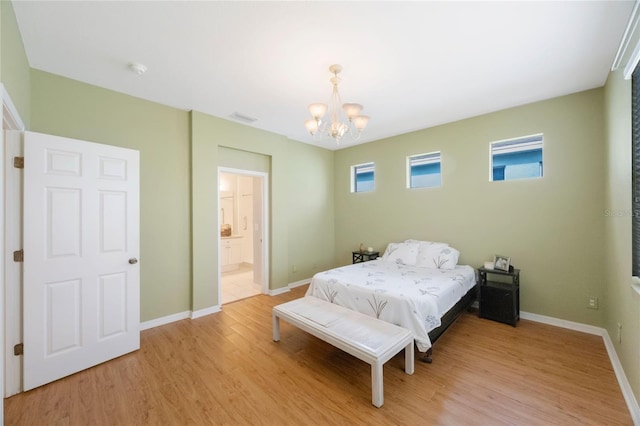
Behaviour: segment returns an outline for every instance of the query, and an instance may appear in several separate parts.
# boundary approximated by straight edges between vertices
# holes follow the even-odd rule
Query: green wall
[[[631,222],[632,208],[631,160],[632,144],[631,133],[632,129],[631,112],[631,81],[623,78],[622,69],[610,74],[605,87],[605,108],[606,126],[605,177],[606,187],[603,212],[605,218],[604,263],[607,294],[604,305],[605,319],[604,326],[612,340],[626,376],[631,385],[637,400],[640,401],[640,295],[631,288],[632,265],[631,248],[632,226]],[[619,341],[618,336],[618,324],[622,326]]]
[[[599,326],[603,326],[603,310],[586,309],[586,296],[605,298],[602,201],[604,195],[603,166],[604,144],[603,89],[597,89],[481,116],[338,151],[335,159],[336,235],[336,254],[342,264],[350,262],[350,251],[361,243],[383,251],[389,242],[413,238],[447,242],[461,251],[460,263],[477,266],[499,254],[511,256],[512,264],[521,269],[521,310],[529,312]],[[496,182],[489,182],[489,142],[537,133],[544,133],[544,178]],[[442,155],[442,186],[437,188],[405,189],[406,156],[440,150]],[[350,165],[375,161],[375,191],[368,193],[350,193]]]
[[[288,199],[284,211],[275,212],[279,215],[285,212],[287,217],[288,247],[287,283],[293,284],[309,279],[314,273],[335,267],[334,250],[334,243],[333,152],[287,139],[286,158],[286,193]],[[218,165],[222,166],[271,173],[270,156],[220,146],[218,152]]]
[[[191,254],[189,113],[40,71],[31,70],[31,130],[51,134],[139,150],[140,154],[141,310],[141,320],[144,321],[189,310],[191,306]]]
[[[317,272],[338,266],[334,254],[335,250],[334,177],[334,152],[314,147],[310,145],[288,140],[288,154],[292,160],[287,162],[288,186],[288,193],[292,194],[287,210],[289,217],[289,266],[288,281],[294,283],[311,277]]]
[[[246,151],[219,146],[218,150],[219,166],[238,169],[261,172],[266,173],[270,173],[271,167],[271,160],[270,156]]]
[[[303,250],[307,241],[316,241],[318,245],[327,250],[316,254],[316,263],[329,265],[333,263],[333,235],[320,228],[313,220],[320,215],[333,215],[332,211],[325,210],[323,205],[312,205],[304,215],[297,214],[299,203],[306,203],[316,195],[308,189],[327,188],[326,176],[333,173],[333,162],[332,153],[323,149],[310,146],[298,150],[299,142],[290,141],[285,137],[194,111],[191,115],[193,204],[192,209],[193,243],[193,311],[203,310],[218,304],[218,263],[210,260],[218,258],[217,236],[218,228],[217,223],[218,201],[216,197],[217,169],[222,163],[219,146],[270,157],[271,161],[270,188],[269,192],[270,212],[269,254],[270,258],[270,290],[284,289],[289,282],[290,256],[298,256],[291,250]],[[300,271],[303,279],[311,277],[311,267]],[[292,163],[310,164],[305,168],[291,168]],[[295,184],[300,181],[306,181],[309,185],[303,188]],[[309,158],[322,158],[311,163]]]
[[[0,0],[0,80],[4,85],[8,93],[26,128],[30,129],[30,70],[26,55],[11,2],[4,0]]]
[[[217,169],[220,165],[259,170],[270,161],[270,290],[284,289],[289,282],[310,277],[315,270],[333,266],[333,196],[332,192],[333,152],[292,141],[281,136],[197,112],[189,113],[36,70],[31,70],[31,99],[32,131],[141,150],[141,320],[145,321],[189,310],[203,310],[217,306],[218,283],[217,246]],[[292,274],[289,260],[290,252],[297,263],[297,272]],[[313,257],[306,250],[312,242],[319,250]]]

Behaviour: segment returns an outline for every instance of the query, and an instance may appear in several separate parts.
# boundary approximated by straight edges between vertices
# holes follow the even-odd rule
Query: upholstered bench
[[[273,319],[273,340],[277,342],[280,338],[279,318],[282,318],[293,325],[371,365],[372,395],[372,402],[374,406],[379,407],[383,406],[383,364],[405,348],[405,372],[412,375],[414,371],[414,364],[413,335],[411,331],[352,310],[312,297],[304,297],[275,306],[272,313]]]

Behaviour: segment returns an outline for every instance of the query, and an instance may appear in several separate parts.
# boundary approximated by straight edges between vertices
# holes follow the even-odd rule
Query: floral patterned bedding
[[[426,352],[432,345],[427,333],[441,325],[440,318],[475,285],[475,270],[469,265],[458,265],[453,269],[442,269],[403,265],[379,259],[372,261],[350,265],[318,273],[313,277],[306,294],[358,311],[413,331],[416,344],[419,351]]]

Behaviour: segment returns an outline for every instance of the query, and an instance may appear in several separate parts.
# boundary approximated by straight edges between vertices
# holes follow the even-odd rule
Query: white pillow
[[[419,243],[390,243],[384,253],[382,260],[405,265],[415,265],[419,247]]]
[[[441,243],[435,243],[429,244],[423,243],[420,244],[416,261],[416,266],[440,269],[454,269],[457,264],[460,252],[454,248],[448,246]]]
[[[408,239],[403,242],[408,243],[414,243],[425,244],[429,245],[432,244],[436,244],[446,246],[450,245],[448,243],[440,242],[425,241],[412,239]]]
[[[402,243],[389,243],[385,250],[385,251],[382,256],[382,260],[386,260],[390,252],[398,248],[398,245]]]

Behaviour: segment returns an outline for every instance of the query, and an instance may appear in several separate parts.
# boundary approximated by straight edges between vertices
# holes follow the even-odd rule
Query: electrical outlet
[[[297,267],[294,263],[292,266],[292,272],[295,272],[293,273],[297,272]]]
[[[588,296],[587,299],[587,308],[592,309],[598,309],[598,297],[590,296]]]

